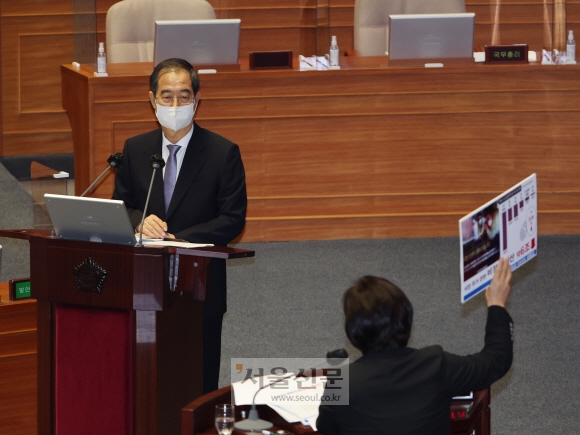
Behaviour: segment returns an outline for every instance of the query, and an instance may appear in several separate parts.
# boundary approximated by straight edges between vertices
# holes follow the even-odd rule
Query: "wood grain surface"
[[[2,0],[0,5],[1,69],[1,88],[2,102],[1,113],[0,156],[22,155],[73,152],[73,142],[69,121],[62,108],[59,65],[73,61],[73,0]],[[240,51],[241,58],[247,58],[249,51],[289,49],[296,54],[308,55],[313,51],[315,0],[210,0],[219,18],[242,18]],[[475,45],[480,46],[491,43],[528,43],[531,50],[540,50],[548,44],[544,19],[553,20],[552,3],[539,0],[513,0],[507,3],[496,0],[466,0],[466,10],[476,13]],[[330,13],[332,33],[337,35],[341,51],[351,49],[353,45],[354,0],[332,0]],[[95,0],[98,41],[105,41],[105,13],[116,0]],[[568,27],[580,32],[580,0],[567,0],[565,4]]]
[[[36,410],[37,378],[36,369],[37,365],[36,354],[36,301],[32,300],[13,302],[9,302],[8,283],[0,283],[0,429],[0,433],[14,435],[36,435]]]
[[[574,218],[580,209],[577,167],[580,157],[576,144],[580,126],[580,66],[547,67],[539,65],[479,65],[438,69],[410,68],[386,68],[381,57],[375,67],[353,67],[356,63],[343,58],[343,70],[323,72],[275,71],[245,71],[202,76],[201,103],[196,118],[200,125],[224,135],[240,145],[246,169],[249,198],[248,224],[240,240],[251,241],[341,238],[456,236],[458,219],[534,172],[538,174],[541,233],[578,232]],[[107,79],[95,79],[86,71],[63,66],[64,83],[74,97],[74,89],[89,89],[85,108],[73,110],[79,124],[90,121],[89,133],[78,146],[82,173],[90,174],[85,183],[99,174],[109,154],[122,151],[125,138],[155,128],[154,116],[147,98],[146,65],[117,64]],[[95,192],[95,196],[110,197],[114,176],[108,176]],[[85,186],[77,180],[78,191]]]
[[[247,172],[250,199],[247,229],[241,237],[243,241],[441,235],[456,235],[458,217],[534,172],[538,173],[541,233],[577,232],[578,195],[577,152],[579,105],[579,67],[499,66],[452,67],[439,70],[388,68],[384,58],[373,66],[368,60],[343,58],[343,70],[330,72],[254,72],[228,73],[202,77],[202,101],[197,118],[200,124],[240,143]],[[100,80],[77,74],[71,85],[79,97],[68,101],[69,116],[64,112],[62,98],[73,91],[62,88],[60,65],[72,62],[72,0],[3,0],[0,7],[0,33],[2,37],[2,124],[0,156],[75,152],[77,190],[88,185],[103,169],[108,155],[121,150],[126,137],[157,127],[147,96],[148,65]],[[296,54],[304,53],[313,36],[314,0],[210,0],[220,18],[243,17],[240,54],[243,64],[249,50],[292,49]],[[527,42],[536,51],[550,43],[543,18],[554,21],[554,4],[536,0],[516,0],[505,3],[498,0],[466,1],[468,11],[476,12],[475,44]],[[341,50],[352,47],[353,0],[331,1],[332,34],[337,34]],[[580,0],[566,1],[567,27],[580,32]],[[96,0],[98,40],[104,40],[106,12],[114,0]],[[108,177],[95,193],[107,198],[112,190],[112,177]]]

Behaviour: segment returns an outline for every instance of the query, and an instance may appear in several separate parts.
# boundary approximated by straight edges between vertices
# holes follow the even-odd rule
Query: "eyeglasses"
[[[165,95],[158,97],[154,98],[159,104],[164,105],[172,105],[175,99],[176,100],[177,100],[178,105],[188,105],[192,103],[194,98],[193,96],[188,94],[188,95],[173,96]]]

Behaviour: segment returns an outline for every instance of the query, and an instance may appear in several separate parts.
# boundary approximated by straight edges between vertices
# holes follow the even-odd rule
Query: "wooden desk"
[[[490,389],[475,392],[473,401],[454,402],[451,406],[450,413],[452,435],[490,435]],[[215,435],[217,432],[214,425],[215,405],[227,403],[231,403],[232,394],[231,385],[199,397],[182,409],[181,428],[181,435]],[[295,434],[318,434],[310,428],[298,423],[288,423],[272,409],[265,405],[258,405],[259,418],[272,422],[275,428],[270,430],[283,429]],[[250,406],[236,406],[236,420],[241,420],[241,410],[249,411]],[[234,430],[232,435],[248,435],[244,431]]]
[[[13,435],[32,435],[37,433],[37,411],[36,407],[37,387],[37,341],[36,300],[9,301],[8,283],[0,283],[0,374],[0,432]]]
[[[341,71],[246,71],[205,75],[201,76],[201,103],[195,118],[199,124],[225,136],[240,145],[246,169],[249,200],[247,226],[240,240],[249,241],[402,237],[456,236],[458,219],[534,172],[538,175],[540,233],[580,233],[580,146],[580,66],[502,65],[478,65],[437,68],[387,68],[385,58],[355,60],[343,59]],[[71,121],[74,139],[76,188],[80,194],[105,167],[109,154],[121,151],[126,138],[158,127],[147,95],[150,64],[110,64],[108,78],[95,78],[90,70],[75,70],[71,65],[62,65],[63,104]],[[113,187],[113,175],[107,176],[93,195],[110,198]]]
[[[36,230],[0,230],[0,236],[28,240],[30,244],[30,271],[32,295],[36,300],[37,335],[38,383],[37,418],[39,435],[86,433],[89,427],[95,433],[150,435],[179,433],[179,415],[182,405],[203,393],[202,305],[206,298],[207,265],[212,258],[245,258],[254,256],[254,251],[221,247],[206,247],[190,249],[171,247],[142,247],[50,238],[50,231]],[[0,324],[0,357],[10,346],[1,340],[3,326]],[[22,347],[27,341],[22,339],[12,347]]]

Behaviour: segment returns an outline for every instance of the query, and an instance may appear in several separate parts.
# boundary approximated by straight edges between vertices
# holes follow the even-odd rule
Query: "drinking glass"
[[[216,405],[215,414],[215,424],[217,431],[219,435],[231,435],[232,431],[234,427],[235,420],[235,416],[234,412],[235,408],[234,405],[226,404]]]

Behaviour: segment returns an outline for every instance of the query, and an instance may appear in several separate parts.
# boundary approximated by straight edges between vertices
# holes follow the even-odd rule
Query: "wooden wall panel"
[[[36,401],[37,397],[36,378],[36,354],[29,355],[0,358],[0,371],[3,375],[0,381],[0,426],[2,433],[12,435],[37,435],[37,422]]]
[[[18,99],[20,107],[19,114],[24,115],[31,115],[39,112],[46,113],[62,113],[61,104],[61,93],[59,75],[55,73],[60,69],[52,62],[56,54],[65,62],[71,59],[70,47],[71,43],[71,34],[41,34],[25,35],[19,36],[19,66],[21,79],[18,91]],[[34,123],[40,127],[49,127],[38,120]],[[38,49],[44,46],[48,49]],[[64,122],[61,128],[65,127]]]
[[[479,192],[484,179],[486,189],[498,192],[533,173],[541,170],[541,187],[545,189],[564,190],[571,188],[570,181],[575,178],[580,158],[569,152],[579,134],[580,112],[568,113],[569,121],[562,123],[560,132],[551,128],[552,139],[542,133],[546,120],[546,113],[500,113],[490,114],[426,115],[327,117],[281,120],[199,121],[206,127],[220,132],[241,144],[244,155],[258,158],[256,167],[248,162],[248,180],[251,196],[325,196],[337,192],[348,195],[421,194],[438,194],[450,192]],[[482,132],[472,125],[498,125],[499,127]],[[382,134],[376,133],[377,125],[392,125],[389,131]],[[294,134],[286,134],[298,121],[302,128]],[[527,126],[519,129],[513,127],[524,117]],[[252,137],[251,131],[264,131],[264,137]],[[501,148],[492,146],[491,143],[502,143]],[[434,125],[441,127],[439,132],[433,130]],[[356,138],[349,135],[349,131],[355,132]]]
[[[219,18],[242,18],[240,58],[247,58],[249,51],[284,49],[290,49],[297,55],[312,51],[312,43],[314,35],[312,24],[314,18],[315,2],[311,0],[209,0]],[[544,36],[544,16],[546,12],[551,20],[551,4],[544,6],[544,0],[513,0],[506,2],[499,0],[466,0],[467,11],[476,13],[475,43],[479,46],[491,43],[494,33],[497,37],[496,44],[527,43],[531,49],[537,51],[548,46],[549,42]],[[331,5],[331,33],[337,35],[341,50],[351,49],[353,45],[354,0],[332,0]],[[580,0],[566,0],[568,28],[580,33]],[[116,0],[97,0],[99,40],[104,40],[106,11]]]
[[[256,8],[239,8],[224,10],[216,10],[216,17],[221,18],[234,17],[242,20],[242,24],[244,28],[265,28],[270,27],[277,28],[305,26],[314,26],[316,22],[316,8],[299,8],[298,5],[289,5],[285,7],[278,4],[274,7],[265,8],[257,13]]]
[[[1,66],[2,78],[2,133],[0,137],[0,155],[14,155],[71,152],[72,146],[69,122],[60,105],[60,80],[59,65],[72,61],[72,0],[3,0],[0,4],[0,32],[2,48]],[[296,55],[313,53],[315,1],[309,0],[210,0],[220,18],[243,18],[240,51],[241,58],[247,58],[249,51],[289,49]],[[540,50],[550,42],[544,39],[544,0],[513,0],[506,2],[495,0],[466,0],[467,10],[476,13],[476,44],[481,46],[491,42],[494,29],[499,37],[496,42],[507,43],[528,43],[533,50]],[[331,5],[331,33],[337,35],[341,51],[353,48],[353,34],[354,0],[332,0]],[[105,40],[105,13],[116,0],[96,0],[98,40]],[[568,27],[580,35],[580,0],[567,0]]]
[[[347,219],[352,228],[369,226],[365,219],[373,217],[379,227],[393,225],[401,212],[417,221],[438,213],[437,223],[455,231],[456,216],[480,203],[483,192],[495,192],[537,170],[537,162],[542,160],[540,184],[545,193],[550,189],[552,205],[542,210],[555,231],[576,229],[569,217],[580,207],[575,196],[562,198],[577,191],[563,180],[574,179],[578,157],[568,152],[579,132],[577,73],[566,74],[547,67],[529,74],[511,74],[498,67],[493,73],[484,67],[470,70],[468,80],[462,69],[456,74],[412,74],[404,80],[392,79],[388,73],[370,79],[364,74],[344,74],[329,87],[326,74],[272,75],[228,74],[224,81],[202,78],[202,102],[198,116],[199,122],[239,142],[243,149],[250,188],[250,222],[244,240],[266,239],[276,232],[280,218],[304,237],[323,237],[316,224],[304,223],[323,219]],[[72,61],[72,0],[3,0],[0,4],[0,34],[2,38],[2,129],[0,155],[72,152],[70,124],[60,105],[60,65]],[[299,55],[313,38],[314,0],[210,0],[220,18],[242,18],[241,57],[253,50],[291,49]],[[76,158],[104,162],[110,153],[121,150],[126,137],[156,126],[147,98],[120,84],[96,91],[95,111],[85,122],[96,120],[94,138],[109,145],[77,153]],[[494,30],[502,43],[527,42],[535,51],[544,47],[544,0],[467,0],[467,10],[476,12],[476,45],[490,44]],[[352,48],[353,0],[332,0],[331,5],[332,34],[337,34],[341,50]],[[98,39],[105,39],[105,15],[114,0],[96,0]],[[580,32],[580,0],[567,0],[568,27]],[[476,190],[486,172],[478,159],[505,171],[485,189]],[[102,169],[102,163],[76,177],[79,184],[96,177]],[[102,195],[112,189],[112,177],[106,179],[98,192]],[[491,153],[481,151],[500,140],[506,146]],[[437,131],[418,128],[423,125],[438,125]],[[357,138],[344,133],[357,130]],[[373,157],[370,163],[359,156]],[[452,210],[446,204],[458,204]]]
[[[17,155],[72,152],[72,140],[68,118],[62,107],[61,98],[59,64],[72,61],[72,26],[70,1],[14,1],[9,0],[1,2],[2,90],[2,155]]]
[[[539,181],[541,232],[580,232],[580,222],[571,218],[580,212],[580,179],[576,176],[580,160],[576,142],[580,132],[580,67],[504,66],[479,65],[435,70],[394,68],[314,72],[245,72],[202,76],[201,83],[202,100],[196,118],[200,125],[226,136],[240,145],[246,168],[249,198],[248,225],[241,239],[245,241],[384,236],[416,237],[424,235],[455,235],[459,218],[534,172]],[[131,84],[145,77],[109,78],[110,84],[89,78],[96,135],[90,139],[94,162],[103,162],[111,152],[121,151],[125,138],[153,128],[153,114],[145,96],[147,83]],[[113,177],[108,177],[94,195],[107,197],[112,190]],[[118,97],[117,90],[124,86],[134,96],[126,100]]]

